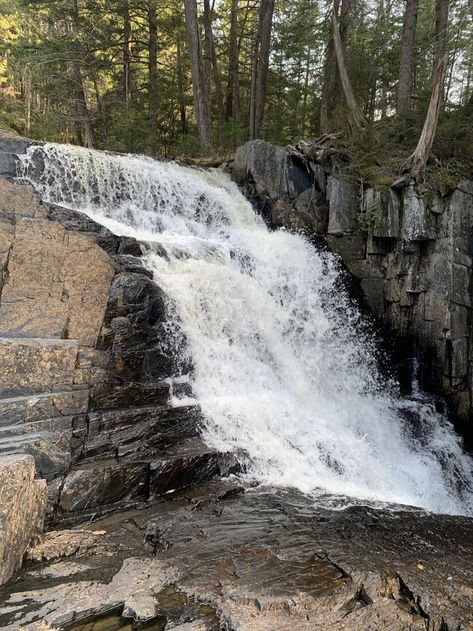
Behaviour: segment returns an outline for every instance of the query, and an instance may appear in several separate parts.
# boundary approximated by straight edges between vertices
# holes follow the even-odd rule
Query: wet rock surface
[[[208,482],[145,508],[117,513],[80,529],[46,533],[27,553],[28,562],[21,574],[1,591],[0,626],[6,630],[27,627],[39,619],[60,629],[138,628],[145,623],[154,629],[184,628],[214,630],[224,628],[232,630],[355,629],[471,629],[473,624],[473,521],[466,518],[435,516],[410,509],[393,511],[357,506],[341,510],[317,507],[310,499],[294,491],[263,488],[243,488],[238,481]]]

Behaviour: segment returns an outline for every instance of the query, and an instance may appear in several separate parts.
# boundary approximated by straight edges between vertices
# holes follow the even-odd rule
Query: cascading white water
[[[77,209],[121,235],[159,243],[167,255],[147,254],[146,264],[174,304],[190,346],[194,367],[193,392],[207,419],[203,438],[214,447],[245,453],[251,476],[269,484],[293,486],[307,493],[341,494],[369,500],[416,505],[440,513],[473,514],[473,466],[448,422],[425,401],[402,400],[393,385],[384,383],[376,365],[374,344],[358,311],[343,289],[335,258],[317,251],[304,237],[281,230],[271,233],[227,176],[217,171],[206,172],[136,156],[114,155],[61,145],[31,146],[21,160],[20,178],[33,184],[45,200]]]

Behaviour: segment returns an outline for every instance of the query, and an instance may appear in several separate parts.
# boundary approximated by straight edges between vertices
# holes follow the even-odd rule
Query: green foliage
[[[10,98],[2,98],[0,95],[0,128],[20,134],[24,131],[24,112],[21,104]]]
[[[358,225],[363,232],[367,232],[369,234],[377,230],[381,227],[382,214],[382,210],[374,200],[372,200],[364,212],[359,212],[357,215],[357,219]]]
[[[403,173],[407,156],[413,151],[422,130],[425,112],[418,111],[403,119],[394,117],[371,126],[361,134],[348,138],[344,144],[344,149],[350,158],[348,170],[368,185],[379,189],[390,186],[394,180]],[[470,176],[473,171],[473,106],[458,108],[441,116],[433,148],[433,154],[427,166],[426,177],[428,186],[437,190],[453,188],[460,179]]]
[[[148,153],[152,151],[151,142],[151,134],[150,123],[145,109],[134,106],[128,108],[116,107],[109,110],[107,121],[107,127],[108,131],[102,140],[103,148],[109,150],[117,152]]]
[[[367,233],[371,233],[376,230],[380,228],[382,219],[382,210],[374,200],[372,200],[364,212],[358,212],[357,217],[358,224],[361,230]]]
[[[435,159],[431,161],[427,167],[423,187],[428,197],[432,197],[439,193],[444,195],[454,190],[458,185],[462,179],[470,178],[473,171],[473,162],[460,161],[452,159],[444,160]]]
[[[118,151],[130,151],[170,157],[199,155],[182,3],[165,0],[93,0],[78,0],[76,16],[70,0],[0,0],[0,126],[34,138],[57,141],[82,142],[84,118],[90,122],[97,147]],[[345,149],[351,159],[350,169],[364,181],[377,186],[387,186],[396,177],[418,140],[429,101],[435,26],[435,2],[421,3],[417,32],[417,56],[413,112],[402,120],[395,118],[401,31],[405,2],[375,3],[364,0],[350,4],[350,11],[340,22],[348,71],[358,103],[370,124],[363,133],[349,138]],[[320,106],[325,77],[329,96],[328,131],[346,131],[347,113],[334,56],[328,62],[328,78],[323,70],[330,48],[332,3],[309,0],[276,0],[265,115],[262,134],[265,139],[283,145],[320,135]],[[473,160],[473,23],[466,3],[452,2],[445,102],[433,151],[442,163],[452,160],[470,165]],[[211,70],[213,156],[229,156],[236,146],[248,139],[251,79],[258,1],[240,0],[238,7],[238,34],[239,56],[238,81],[240,106],[237,114],[223,117],[217,103],[215,72]],[[226,106],[232,0],[215,0],[212,24],[218,75]],[[148,10],[157,10],[157,87],[153,90],[150,84]],[[130,98],[125,99],[124,47],[126,6],[131,27],[129,76]],[[83,85],[88,115],[78,112],[78,83]],[[72,70],[75,61],[80,67],[80,81]]]

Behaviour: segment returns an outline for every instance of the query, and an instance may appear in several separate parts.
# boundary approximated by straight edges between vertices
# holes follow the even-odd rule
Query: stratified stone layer
[[[35,458],[37,474],[47,479],[49,492],[48,519],[59,518],[89,510],[106,511],[149,500],[167,492],[237,470],[235,459],[207,448],[199,439],[200,412],[197,406],[174,407],[168,403],[174,376],[179,378],[172,392],[189,391],[185,378],[191,369],[184,337],[168,321],[167,299],[140,260],[143,248],[135,239],[118,237],[83,214],[42,201],[31,187],[9,179],[15,177],[17,154],[23,152],[29,143],[0,132],[0,150],[4,159],[0,171],[0,454],[30,454]]]

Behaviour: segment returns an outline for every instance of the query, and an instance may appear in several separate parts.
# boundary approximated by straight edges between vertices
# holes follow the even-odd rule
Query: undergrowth
[[[343,141],[343,149],[349,157],[349,171],[368,186],[372,186],[380,189],[388,187],[398,178],[406,172],[406,160],[414,149],[421,132],[423,121],[422,113],[413,114],[401,120],[395,117],[374,123],[361,133]],[[471,178],[473,173],[473,106],[454,113],[443,113],[440,119],[432,152],[424,176],[423,186],[429,190],[439,190],[443,192],[454,189],[460,180],[467,177]]]

